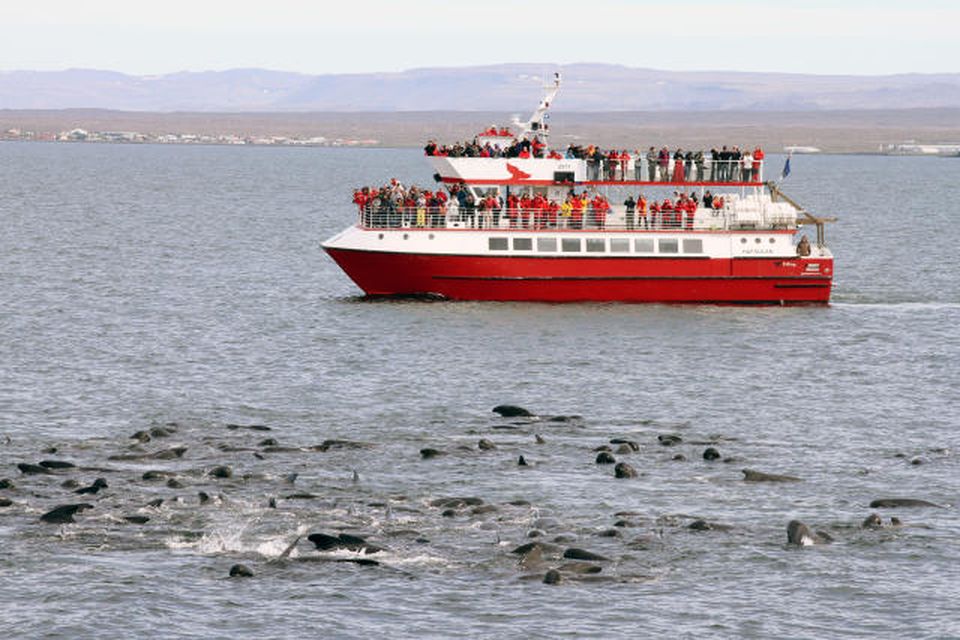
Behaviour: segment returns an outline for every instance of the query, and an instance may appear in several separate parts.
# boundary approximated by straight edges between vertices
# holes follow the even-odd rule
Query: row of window
[[[703,239],[687,238],[680,239],[672,238],[636,238],[632,240],[628,238],[562,238],[550,237],[536,238],[536,252],[575,252],[604,253],[608,251],[612,253],[630,253],[632,245],[634,253],[687,254],[703,254]],[[490,237],[488,241],[488,249],[492,251],[506,251],[510,249],[510,239],[506,237]],[[512,247],[514,251],[534,251],[534,238],[526,237],[513,238]],[[741,236],[740,241],[743,245],[748,242],[747,238]],[[759,236],[753,240],[757,245],[763,241]],[[386,234],[378,233],[378,239],[383,240]],[[409,239],[409,233],[403,233],[403,240]],[[431,232],[428,237],[432,241],[436,235]],[[774,244],[777,240],[771,236],[769,243]]]
[[[512,250],[517,251],[533,251],[535,242],[537,252],[573,252],[604,253],[608,251],[612,253],[631,253],[631,239],[627,238],[569,238],[543,237],[539,238],[517,237],[512,239]],[[702,239],[653,238],[636,238],[632,240],[633,253],[644,253],[676,254],[680,253],[689,254],[703,254],[703,243]],[[505,237],[491,237],[488,241],[488,248],[492,251],[504,251],[510,249],[510,239]]]

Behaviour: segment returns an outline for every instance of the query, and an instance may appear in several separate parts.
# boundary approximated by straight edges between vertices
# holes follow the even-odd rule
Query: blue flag
[[[785,162],[780,178],[781,181],[789,175],[791,170],[790,166],[790,162],[791,156],[789,155]]]

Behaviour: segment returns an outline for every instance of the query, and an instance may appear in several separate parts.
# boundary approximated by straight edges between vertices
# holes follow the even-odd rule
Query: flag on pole
[[[792,154],[787,156],[782,172],[781,171],[780,182],[784,179],[789,175],[791,170],[790,166],[790,162]]]

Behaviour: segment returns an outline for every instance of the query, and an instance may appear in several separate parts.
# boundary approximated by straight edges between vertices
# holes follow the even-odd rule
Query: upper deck
[[[439,181],[448,184],[465,184],[475,186],[492,186],[539,187],[556,185],[597,187],[602,186],[723,187],[758,186],[763,184],[764,161],[751,156],[722,160],[709,157],[653,159],[633,154],[619,154],[615,158],[605,154],[596,158],[558,157],[528,158],[507,156],[473,157],[433,155],[427,158]]]

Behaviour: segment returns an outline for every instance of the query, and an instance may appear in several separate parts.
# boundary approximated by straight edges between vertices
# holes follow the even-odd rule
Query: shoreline
[[[374,148],[419,148],[429,139],[452,142],[469,139],[492,123],[508,123],[514,113],[448,111],[426,112],[351,112],[269,113],[131,112],[90,109],[61,110],[0,110],[0,139],[133,144],[211,144],[299,146],[360,146]],[[629,146],[629,152],[652,145],[699,149],[721,144],[762,147],[774,154],[789,146],[816,147],[824,154],[884,154],[884,146],[909,142],[919,145],[960,144],[960,109],[905,109],[889,110],[764,112],[724,111],[674,112],[552,112],[552,147],[563,148],[570,144],[596,144],[604,148]]]
[[[0,136],[0,143],[84,145],[133,146],[186,146],[219,147],[289,147],[312,148],[348,148],[374,150],[407,150],[420,148],[416,145],[364,144],[359,141],[343,141],[327,143],[285,143],[281,142],[271,143],[254,142],[241,144],[224,142],[170,142],[148,141],[133,142],[117,141],[89,141],[42,139],[16,139]],[[832,156],[880,156],[905,157],[950,158],[959,157],[955,155],[925,153],[910,153],[878,151],[830,151],[822,150],[815,152],[793,152],[793,155]],[[775,156],[784,156],[789,154],[784,150],[773,149],[766,152]]]

